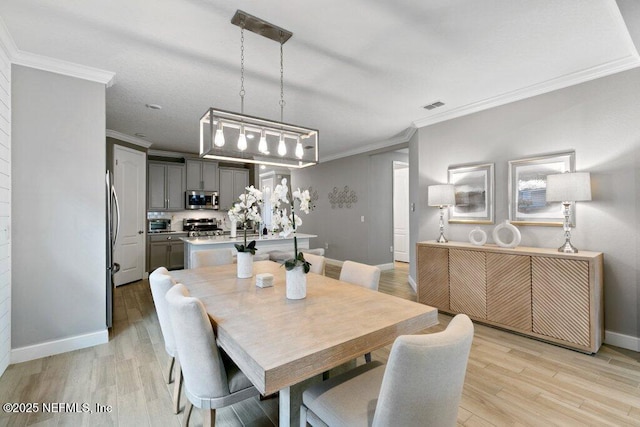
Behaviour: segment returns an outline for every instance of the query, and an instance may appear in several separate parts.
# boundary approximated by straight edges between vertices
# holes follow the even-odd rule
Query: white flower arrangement
[[[297,241],[295,234],[296,229],[302,225],[302,220],[299,216],[295,214],[295,202],[298,201],[300,210],[306,214],[308,214],[312,208],[310,195],[308,190],[301,191],[299,188],[292,193],[291,202],[288,199],[289,191],[287,184],[287,179],[283,178],[281,183],[276,186],[272,194],[271,200],[274,211],[272,222],[273,229],[280,229],[280,236],[287,237],[294,233],[294,258],[285,261],[285,268],[289,271],[299,265],[303,265],[305,274],[309,272],[310,265],[304,258],[302,252],[298,252]],[[291,212],[287,214],[287,209],[283,207],[283,204],[288,204],[291,203]]]
[[[233,207],[228,211],[228,215],[232,222],[243,224],[244,236],[244,245],[234,244],[238,252],[250,252],[254,255],[257,250],[255,247],[255,240],[247,244],[247,222],[252,221],[261,222],[261,216],[260,207],[263,203],[262,192],[252,185],[245,188],[245,192],[239,196],[239,202],[235,203]]]

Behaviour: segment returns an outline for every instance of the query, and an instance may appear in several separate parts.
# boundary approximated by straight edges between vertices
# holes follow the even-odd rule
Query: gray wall
[[[292,171],[292,182],[294,187],[306,188],[310,186],[318,193],[319,198],[315,203],[316,207],[310,214],[302,216],[303,224],[301,232],[317,234],[319,238],[313,239],[310,243],[311,247],[324,247],[327,242],[329,246],[325,254],[328,258],[340,260],[352,260],[373,265],[379,265],[393,262],[393,254],[389,252],[389,247],[393,244],[392,203],[392,161],[408,161],[407,155],[393,152],[375,154],[365,154],[339,159],[301,170]],[[335,186],[340,192],[346,185],[357,194],[357,202],[349,208],[345,206],[332,208],[328,196]],[[366,221],[361,221],[362,215]]]
[[[482,112],[419,129],[419,143],[410,145],[411,158],[419,158],[418,188],[412,188],[411,200],[417,202],[418,231],[412,240],[412,247],[418,241],[436,239],[438,226],[437,209],[426,206],[427,185],[447,182],[447,167],[454,164],[495,162],[496,198],[496,224],[508,218],[507,195],[508,160],[567,150],[576,150],[576,170],[592,172],[593,201],[580,203],[577,207],[577,225],[572,234],[572,241],[579,249],[603,252],[605,269],[605,330],[633,337],[640,337],[639,305],[640,229],[639,209],[640,161],[640,69],[633,70],[603,78]],[[521,226],[522,246],[557,247],[562,243],[562,229],[554,227]],[[447,237],[454,241],[468,241],[468,234],[474,225],[450,224],[447,228]],[[494,226],[480,226],[490,234]],[[415,261],[410,272],[415,279]]]
[[[12,345],[13,349],[105,330],[105,286],[106,281],[105,226],[105,85],[14,65],[12,88],[13,143],[12,164],[13,185],[12,198],[13,217],[12,284]]]

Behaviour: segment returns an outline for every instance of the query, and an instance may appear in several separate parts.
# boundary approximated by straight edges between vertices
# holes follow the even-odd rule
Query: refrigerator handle
[[[118,200],[114,185],[113,187],[112,185],[111,189],[115,210],[117,223],[113,237],[113,241],[112,243],[114,247],[116,244],[119,233],[120,227],[120,212]]]

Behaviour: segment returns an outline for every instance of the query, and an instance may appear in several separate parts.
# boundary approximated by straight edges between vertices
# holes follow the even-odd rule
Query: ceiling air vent
[[[445,105],[444,103],[440,101],[437,101],[431,104],[427,105],[426,105],[422,108],[424,108],[428,110],[432,110],[434,109],[442,106]]]

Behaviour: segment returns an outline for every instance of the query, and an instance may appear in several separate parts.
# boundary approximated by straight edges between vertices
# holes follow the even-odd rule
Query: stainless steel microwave
[[[192,210],[219,210],[219,200],[217,192],[191,191],[187,191],[185,198],[185,209]]]

